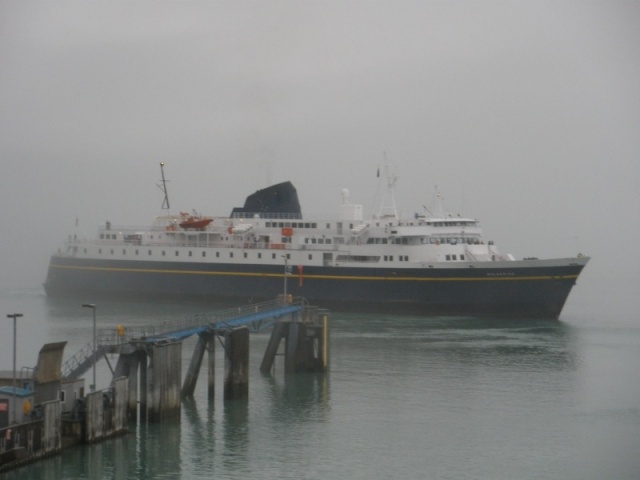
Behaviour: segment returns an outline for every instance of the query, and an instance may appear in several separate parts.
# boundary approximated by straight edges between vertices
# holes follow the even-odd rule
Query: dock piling
[[[224,400],[235,400],[248,398],[248,384],[249,380],[248,373],[249,351],[249,330],[246,326],[225,331],[224,335],[225,341],[225,362],[224,395]]]

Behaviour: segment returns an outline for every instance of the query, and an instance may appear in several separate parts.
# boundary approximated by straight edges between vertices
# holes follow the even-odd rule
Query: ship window
[[[135,255],[139,255],[139,250],[136,249],[135,251]]]
[[[233,252],[230,252],[230,258],[233,258],[234,254]]]
[[[204,251],[202,251],[202,256],[203,258],[206,257],[206,252]]]
[[[216,252],[216,258],[219,258],[220,256],[220,252]]]
[[[148,250],[148,255],[151,256],[152,254],[152,250]]]
[[[312,244],[316,244],[317,243],[317,239],[316,238],[312,238],[312,241],[311,239]]]
[[[258,258],[261,259],[262,258],[262,254],[260,253],[258,253]]]
[[[310,228],[310,223],[305,223],[304,226],[306,228]]]
[[[330,239],[326,239],[325,243],[327,244],[331,244],[332,242],[332,240]]]
[[[460,260],[464,261],[465,260],[465,256],[464,255],[460,255]]]
[[[274,253],[272,253],[272,259],[276,259],[276,254]]]
[[[87,253],[87,249],[85,248],[83,249],[85,254]]]
[[[311,254],[309,254],[308,257],[309,260],[312,260],[313,259],[313,255]]]
[[[126,255],[126,249],[123,249],[122,251],[123,255]]]
[[[189,257],[192,257],[192,251],[189,251],[188,254]]]
[[[291,257],[291,255],[290,254],[286,254],[286,257],[289,261]]]
[[[166,254],[167,253],[163,250],[162,252],[162,256],[165,256]]]
[[[244,258],[247,258],[248,256],[248,255],[245,251],[244,253]]]
[[[389,260],[392,261],[393,261],[394,257],[391,255],[390,257],[389,255]]]
[[[114,250],[112,249],[111,248],[110,252],[113,256],[114,253]]]
[[[100,234],[100,239],[104,239],[104,234]]]
[[[453,255],[452,256],[452,260],[455,260],[453,261],[457,260],[457,255],[455,254]]]
[[[176,257],[179,256],[179,251],[177,250],[176,249],[175,254]]]
[[[445,257],[447,261],[450,261],[451,259],[451,255],[448,255],[447,253],[446,257]]]

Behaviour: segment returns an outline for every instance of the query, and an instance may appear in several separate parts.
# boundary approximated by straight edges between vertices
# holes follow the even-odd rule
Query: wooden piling
[[[304,324],[297,322],[287,323],[287,331],[285,339],[285,373],[293,373],[300,370],[299,365],[301,352],[304,353],[304,338],[306,331],[306,327]]]
[[[328,370],[329,360],[329,315],[325,311],[320,314],[315,316],[307,322],[293,322],[288,324],[288,331],[286,335],[285,358],[285,373],[317,372],[320,373]]]
[[[149,389],[148,381],[148,357],[146,351],[138,351],[139,381],[139,385],[140,389],[139,394],[140,416],[140,421],[146,421],[148,417],[148,404],[147,397]]]
[[[215,391],[215,348],[216,334],[210,334],[206,336],[207,340],[208,360],[208,370],[207,374],[208,384],[208,400],[213,402]]]
[[[149,392],[150,402],[148,414],[149,421],[158,422],[171,417],[179,416],[181,407],[181,360],[182,342],[171,342],[169,343],[157,344],[152,347],[152,368]]]
[[[140,360],[140,356],[137,352],[129,356],[128,387],[127,410],[127,417],[130,419],[134,419],[137,411],[138,389],[138,372]]]
[[[285,337],[287,330],[287,324],[283,322],[278,322],[273,327],[268,345],[263,358],[260,368],[261,373],[266,374],[271,373],[275,359],[281,340]]]
[[[120,353],[114,373],[114,380],[120,378],[128,377],[128,386],[126,403],[127,417],[130,418],[135,418],[137,406],[138,386],[138,374],[139,352],[133,351],[129,353]]]
[[[234,329],[225,331],[225,363],[224,394],[224,400],[235,400],[248,398],[248,384],[249,380],[248,375],[249,349],[249,330],[246,326]]]
[[[193,395],[207,345],[207,336],[203,334],[200,334],[193,353],[191,360],[184,382],[181,393],[182,398],[188,398],[193,397]]]

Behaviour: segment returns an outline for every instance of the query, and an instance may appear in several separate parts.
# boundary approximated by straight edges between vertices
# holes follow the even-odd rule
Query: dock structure
[[[273,326],[273,331],[260,368],[262,373],[267,374],[272,371],[281,340],[285,341],[285,373],[310,372],[324,372],[329,368],[329,312],[309,305],[304,299],[287,296],[273,301],[247,305],[208,314],[199,314],[174,322],[134,328],[118,327],[116,331],[101,331],[94,349],[92,342],[63,364],[63,376],[66,380],[77,378],[90,369],[93,364],[108,354],[118,354],[118,361],[112,372],[115,378],[128,377],[128,407],[130,416],[135,415],[139,404],[141,417],[155,423],[180,414],[181,399],[193,396],[205,354],[207,353],[207,380],[209,401],[215,397],[215,347],[216,339],[223,345],[225,356],[224,401],[247,398],[249,389],[249,331],[260,331]],[[181,362],[183,340],[193,336],[198,337],[183,384]]]

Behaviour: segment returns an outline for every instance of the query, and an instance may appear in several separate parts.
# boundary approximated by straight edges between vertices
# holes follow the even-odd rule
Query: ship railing
[[[302,213],[291,213],[263,212],[233,212],[230,218],[251,219],[257,218],[266,219],[283,219],[298,220],[302,219]]]

